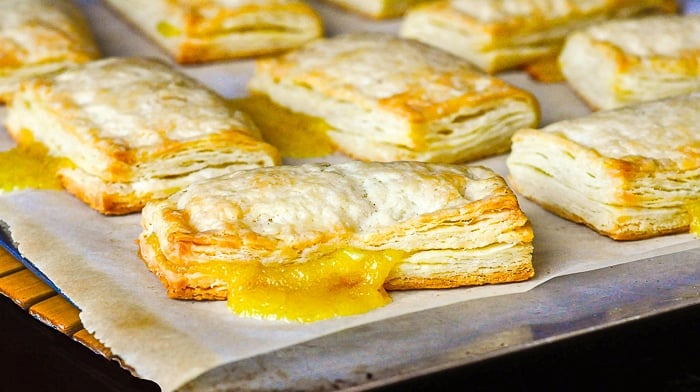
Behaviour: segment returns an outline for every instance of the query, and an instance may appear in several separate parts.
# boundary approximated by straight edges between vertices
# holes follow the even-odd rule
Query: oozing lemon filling
[[[302,263],[265,265],[255,262],[208,262],[188,266],[178,265],[167,261],[162,253],[158,252],[159,264],[179,273],[202,274],[226,281],[228,288],[227,305],[234,313],[246,317],[306,322],[363,313],[390,303],[391,299],[382,286],[393,266],[406,257],[408,253],[398,250],[369,251],[352,248],[344,248],[314,260]],[[149,244],[157,250],[159,246],[154,234],[148,238]]]
[[[691,218],[690,225],[690,233],[694,234],[695,236],[700,237],[700,201],[688,204],[687,208]]]
[[[71,165],[70,159],[51,157],[43,144],[32,140],[31,134],[22,135],[23,143],[14,148],[0,152],[0,191],[7,192],[24,189],[62,189],[61,184],[57,175],[58,170]]]
[[[274,103],[266,97],[257,95],[230,101],[234,107],[250,115],[254,122],[259,127],[265,141],[277,147],[283,157],[294,158],[308,158],[325,156],[333,152],[334,147],[327,133],[330,127],[326,122],[319,118],[293,112]]]
[[[158,33],[167,38],[177,37],[177,36],[181,35],[181,31],[173,25],[165,21],[160,21],[156,26]]]
[[[259,265],[239,267],[229,281],[228,307],[238,314],[250,317],[307,322],[342,316],[362,313],[388,304],[392,300],[382,287],[391,269],[401,258],[405,257],[403,252],[394,250],[380,251],[367,251],[350,248],[345,248],[311,262],[277,266],[263,266]]]

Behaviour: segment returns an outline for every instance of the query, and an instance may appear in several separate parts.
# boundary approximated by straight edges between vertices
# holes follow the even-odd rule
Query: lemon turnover
[[[491,170],[480,166],[410,162],[355,162],[339,164],[316,164],[290,165],[250,169],[195,183],[165,199],[148,203],[142,213],[143,230],[138,239],[140,255],[149,269],[159,277],[170,297],[181,299],[227,299],[231,309],[239,315],[270,319],[309,321],[365,312],[391,302],[385,290],[443,288],[519,281],[532,278],[532,229],[516,198],[503,179]]]

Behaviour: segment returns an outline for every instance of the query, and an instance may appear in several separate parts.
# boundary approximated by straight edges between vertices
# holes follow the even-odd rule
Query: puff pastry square
[[[325,0],[328,2],[349,10],[363,15],[369,17],[377,19],[395,18],[402,16],[411,6],[430,0]]]
[[[611,109],[635,103],[653,100],[700,90],[700,15],[664,15],[636,19],[618,20],[597,24],[571,34],[566,40],[559,58],[559,66],[568,83],[593,109]]]
[[[348,163],[288,165],[246,170],[195,183],[166,199],[148,203],[142,214],[143,230],[138,239],[141,256],[149,269],[159,277],[171,298],[192,299],[226,299],[230,271],[239,269],[246,265],[291,266],[309,263],[339,251],[353,248],[355,252],[400,252],[404,256],[390,271],[383,286],[389,289],[442,288],[519,281],[532,277],[534,272],[531,260],[533,233],[528,219],[520,209],[516,197],[502,178],[489,169],[477,166],[404,162],[369,162],[353,161]],[[331,271],[320,278],[334,281],[336,272]]]
[[[355,33],[314,41],[299,49],[274,58],[259,59],[248,87],[253,94],[263,94],[282,106],[301,113],[321,118],[331,126],[329,137],[343,153],[358,159],[379,161],[408,160],[449,163],[463,162],[508,151],[510,144],[510,137],[516,129],[536,125],[539,120],[539,108],[536,100],[531,94],[476,70],[465,61],[442,51],[417,42],[382,33]]]
[[[691,218],[687,206],[700,201],[700,94],[695,93],[596,113],[583,117],[552,124],[539,130],[531,129],[520,130],[514,135],[512,151],[507,160],[510,183],[516,191],[562,217],[584,224],[596,231],[617,240],[631,240],[688,231]]]
[[[78,8],[69,0],[0,0],[0,102],[7,102],[21,80],[57,71],[74,64],[80,64],[99,58],[99,51],[94,41],[86,21]]]
[[[276,149],[261,140],[257,129],[244,114],[231,109],[223,98],[196,81],[155,60],[135,58],[108,58],[73,67],[61,73],[24,82],[8,105],[6,127],[13,138],[20,144],[35,141],[45,145],[51,155],[69,159],[73,164],[59,171],[60,178],[67,189],[93,208],[104,214],[121,214],[138,211],[149,200],[165,197],[193,181],[227,173],[234,170],[276,164],[281,161]]]
[[[291,49],[322,35],[322,21],[315,11],[304,2],[296,0],[254,0],[242,1],[208,0],[191,1],[181,0],[104,0],[108,5],[160,46],[166,50],[180,63],[198,63],[275,53]]]
[[[489,1],[477,0],[442,0],[428,3],[414,7],[406,15],[399,31],[402,36],[416,39],[443,49],[469,60],[481,69],[493,73],[527,64],[546,57],[556,57],[567,34],[576,29],[605,20],[643,14],[676,12],[678,6],[674,0],[498,0]]]

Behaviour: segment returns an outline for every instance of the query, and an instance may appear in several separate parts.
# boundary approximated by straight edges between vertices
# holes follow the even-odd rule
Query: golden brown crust
[[[474,286],[524,281],[532,278],[535,274],[534,268],[530,262],[525,261],[519,264],[514,263],[506,267],[496,270],[491,270],[486,273],[474,273],[466,275],[456,275],[448,277],[435,278],[413,277],[408,276],[394,277],[386,281],[384,287],[388,290],[440,289],[445,288],[451,288],[467,286]]]
[[[147,236],[140,236],[137,241],[139,248],[139,255],[146,265],[149,270],[157,276],[166,289],[168,297],[176,299],[207,300],[225,300],[227,296],[227,282],[223,283],[215,277],[205,276],[207,275],[194,277],[179,273],[167,267],[168,263],[163,254],[158,244],[157,238],[156,239],[154,234]]]
[[[105,215],[122,215],[140,211],[144,206],[146,201],[152,195],[140,195],[138,197],[132,193],[127,194],[109,193],[106,192],[98,186],[90,186],[71,176],[58,174],[62,185],[67,191],[95,210]]]
[[[107,0],[106,4],[131,25],[156,43],[179,63],[190,64],[258,56],[286,51],[299,46],[322,35],[323,29],[321,18],[311,7],[302,2],[294,0],[272,1],[260,1],[255,4],[235,5],[226,5],[221,2],[209,0],[201,1],[196,3],[164,0]]]
[[[599,226],[595,225],[587,219],[573,213],[566,207],[552,203],[546,198],[538,195],[534,195],[529,193],[525,190],[518,187],[517,183],[513,183],[513,188],[516,192],[529,195],[527,197],[545,209],[561,217],[576,223],[582,224],[601,235],[606,236],[614,240],[623,241],[629,241],[646,239],[666,235],[688,232],[689,226],[680,226],[644,232],[635,231],[631,231],[622,225],[613,226],[608,229],[603,229]]]

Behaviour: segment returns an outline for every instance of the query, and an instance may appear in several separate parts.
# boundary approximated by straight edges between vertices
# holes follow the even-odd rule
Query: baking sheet
[[[168,300],[159,281],[147,271],[137,255],[135,240],[140,230],[138,214],[120,217],[105,217],[93,211],[66,193],[58,191],[22,191],[0,195],[0,220],[4,221],[19,252],[52,281],[58,290],[80,308],[83,325],[135,369],[139,376],[156,381],[164,391],[173,390],[212,369],[301,344],[357,326],[379,324],[384,320],[409,316],[417,312],[439,309],[477,299],[524,293],[553,278],[700,248],[700,242],[688,233],[632,242],[616,242],[598,235],[586,228],[558,218],[526,200],[521,200],[521,206],[532,222],[535,233],[535,249],[534,260],[537,276],[531,281],[513,284],[444,290],[433,290],[392,293],[394,303],[366,314],[323,321],[304,325],[239,318],[231,313],[223,302],[193,302]],[[165,54],[124,23],[97,1],[80,1],[104,54],[110,56],[137,55],[169,59]],[[543,124],[587,114],[588,110],[565,84],[538,84],[517,71],[500,75],[505,79],[534,93],[539,99],[543,112]],[[246,83],[252,72],[252,61],[244,60],[197,66],[179,67],[186,73],[201,80],[226,97],[244,96]],[[357,30],[397,31],[398,21],[379,22],[369,21],[316,2],[311,2],[323,14],[328,35]],[[476,162],[506,175],[505,155]],[[0,150],[14,146],[4,130],[0,129]],[[331,156],[322,160],[344,160],[342,156]]]

